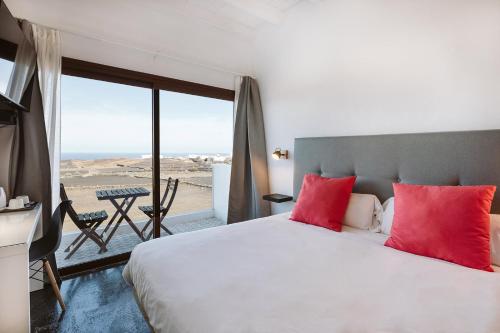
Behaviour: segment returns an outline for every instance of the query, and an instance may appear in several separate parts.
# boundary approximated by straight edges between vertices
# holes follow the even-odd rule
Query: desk
[[[41,221],[42,209],[41,204],[29,211],[8,213],[0,213],[0,332],[30,332],[30,293],[29,270],[29,250],[32,240],[42,237],[42,225]]]

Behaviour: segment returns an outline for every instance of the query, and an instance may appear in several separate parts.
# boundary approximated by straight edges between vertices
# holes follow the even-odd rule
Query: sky
[[[151,89],[141,88],[63,75],[61,86],[61,96],[62,127],[61,140],[62,152],[125,153],[151,153],[151,117]],[[162,153],[231,153],[232,148],[233,118],[233,102],[184,94],[160,91],[160,140]]]

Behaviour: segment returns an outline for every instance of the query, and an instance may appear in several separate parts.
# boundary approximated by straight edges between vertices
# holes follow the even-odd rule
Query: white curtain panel
[[[235,76],[234,81],[234,86],[235,94],[233,106],[233,127],[236,120],[236,114],[238,105],[238,101],[241,87],[242,80],[242,76]]]
[[[60,169],[60,144],[61,122],[60,98],[61,64],[62,54],[61,37],[59,31],[33,24],[32,23],[33,41],[37,56],[38,75],[43,105],[45,124],[47,136],[51,169],[52,195],[52,210],[53,212],[60,202],[59,195]]]
[[[18,47],[14,64],[14,67],[10,77],[6,91],[6,95],[16,102],[20,102],[23,95],[33,75],[36,65],[36,55],[31,44],[32,44],[32,25],[26,21],[22,21],[22,29],[26,37]]]

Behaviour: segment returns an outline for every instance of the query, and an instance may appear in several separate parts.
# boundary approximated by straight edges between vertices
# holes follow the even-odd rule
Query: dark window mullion
[[[155,88],[152,90],[153,102],[153,173],[153,213],[154,211],[153,220],[153,234],[154,238],[160,238],[160,94],[159,89]]]

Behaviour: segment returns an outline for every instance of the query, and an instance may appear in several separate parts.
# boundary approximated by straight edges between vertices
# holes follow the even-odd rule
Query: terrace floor
[[[93,241],[89,239],[68,259],[64,259],[68,253],[64,251],[79,234],[79,232],[64,234],[62,237],[61,244],[58,251],[55,253],[57,264],[59,268],[71,266],[124,253],[129,252],[138,244],[142,242],[135,232],[130,227],[127,223],[123,223],[114,235],[107,247],[108,251],[99,255],[99,247]],[[224,225],[226,223],[214,217],[189,221],[175,222],[167,222],[168,227],[174,234],[198,230]],[[142,226],[146,221],[135,222],[141,230]],[[169,236],[162,229],[162,236]]]

